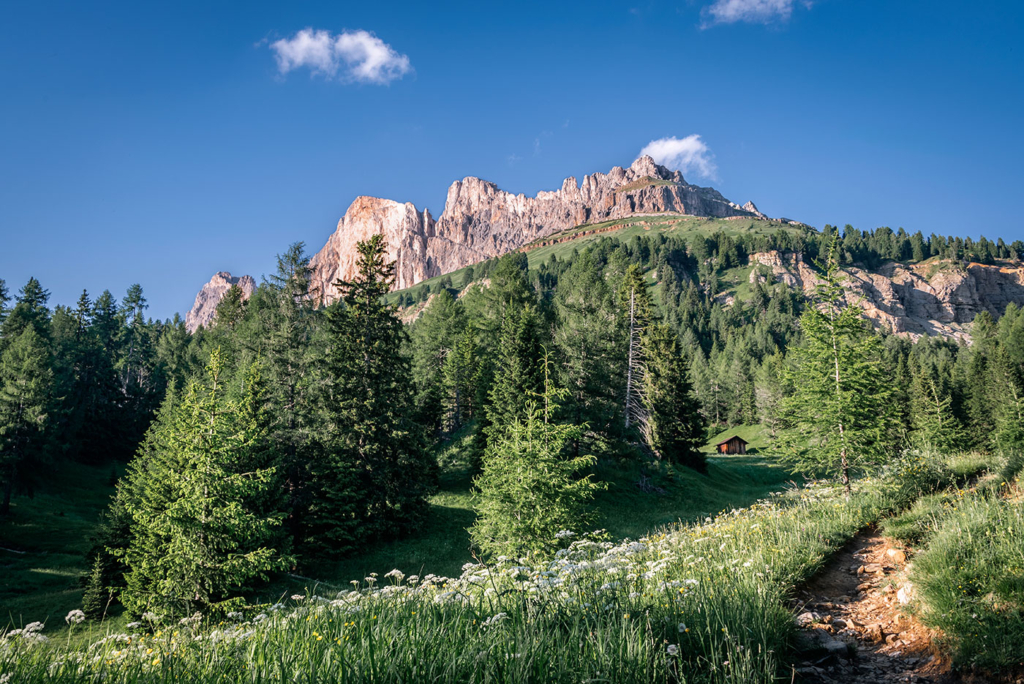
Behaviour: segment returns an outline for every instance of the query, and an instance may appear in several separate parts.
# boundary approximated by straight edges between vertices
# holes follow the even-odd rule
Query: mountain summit
[[[741,207],[713,189],[687,183],[680,172],[667,169],[645,155],[635,160],[629,168],[614,167],[607,173],[587,174],[579,184],[574,176],[565,179],[559,190],[539,192],[535,197],[505,192],[494,183],[470,176],[449,186],[444,210],[436,221],[426,209],[421,211],[412,204],[365,196],[355,198],[324,247],[311,260],[314,290],[323,304],[338,299],[335,281],[350,278],[356,271],[356,243],[378,233],[384,236],[389,246],[388,256],[396,263],[396,289],[404,289],[419,282],[516,249],[532,241],[583,224],[647,214],[676,214],[720,218],[736,216],[764,218],[751,201]],[[203,291],[189,315],[189,329],[193,330],[213,320],[208,288]]]

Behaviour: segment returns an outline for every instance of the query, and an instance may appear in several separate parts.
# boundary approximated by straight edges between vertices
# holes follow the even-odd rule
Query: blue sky
[[[73,303],[82,288],[121,295],[132,282],[141,282],[156,318],[187,311],[197,290],[216,270],[265,275],[288,244],[302,239],[311,253],[320,248],[353,198],[364,193],[410,202],[440,214],[450,181],[475,174],[516,193],[558,188],[564,178],[629,164],[653,139],[700,137],[682,168],[689,181],[713,185],[736,202],[754,201],[762,211],[822,226],[824,222],[1009,239],[1024,238],[1021,186],[1024,179],[1024,5],[1017,2],[830,0],[683,0],[672,2],[507,3],[201,2],[65,3],[7,0],[0,7],[0,272],[13,291],[34,274],[52,293],[51,303]]]

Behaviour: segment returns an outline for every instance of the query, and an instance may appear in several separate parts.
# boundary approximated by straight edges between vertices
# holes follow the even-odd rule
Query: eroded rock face
[[[857,268],[844,268],[847,301],[858,303],[864,310],[865,316],[897,333],[905,334],[915,339],[923,335],[940,335],[948,337],[969,339],[969,324],[983,309],[998,318],[1009,303],[1024,304],[1024,266],[970,264],[965,267],[951,262],[930,263],[907,265],[895,263],[884,264],[876,273]],[[819,281],[815,272],[805,264],[800,254],[771,252],[750,254],[751,263],[760,263],[770,268],[774,277],[811,295]]]
[[[243,299],[249,299],[257,284],[249,274],[234,278],[229,272],[218,272],[211,279],[198,293],[193,306],[186,316],[185,324],[188,331],[193,334],[198,328],[209,325],[215,315],[217,306],[223,296],[231,286],[238,285],[243,293]]]
[[[435,223],[427,211],[419,212],[413,205],[361,196],[352,203],[325,247],[311,261],[321,301],[329,303],[339,296],[333,284],[338,278],[347,279],[355,274],[355,244],[375,233],[382,233],[389,243],[389,256],[396,261],[396,289],[406,288],[425,279],[510,252],[534,240],[580,225],[642,214],[673,213],[713,217],[747,216],[759,218],[763,215],[730,202],[714,189],[687,184],[681,173],[659,166],[648,156],[639,157],[627,170],[617,166],[607,174],[586,175],[579,185],[574,177],[567,178],[559,190],[539,192],[535,198],[504,192],[493,183],[470,176],[449,187],[444,211]]]

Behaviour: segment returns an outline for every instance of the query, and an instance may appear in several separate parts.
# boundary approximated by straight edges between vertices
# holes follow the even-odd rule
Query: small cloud
[[[509,166],[514,166],[518,162],[522,160],[522,157],[514,153],[505,158]]]
[[[651,141],[640,151],[639,156],[649,155],[656,163],[681,172],[685,175],[693,174],[706,179],[717,180],[717,168],[713,160],[713,155],[708,147],[696,133],[681,139],[674,137],[667,137]]]
[[[710,5],[703,8],[702,13],[705,18],[702,28],[720,24],[727,24],[742,22],[767,24],[789,21],[795,5],[799,3],[809,8],[812,3],[808,0],[716,0]]]
[[[570,120],[567,118],[562,125],[562,127],[563,129],[568,128],[570,124]]]
[[[374,34],[364,30],[344,31],[336,36],[325,30],[315,30],[308,28],[300,31],[290,38],[278,40],[269,45],[274,52],[279,71],[283,75],[293,70],[305,67],[315,74],[345,82],[385,84],[400,78],[412,70],[408,56],[397,52]]]
[[[541,140],[539,137],[535,139],[533,145],[533,152],[534,156],[540,155],[541,151]]]

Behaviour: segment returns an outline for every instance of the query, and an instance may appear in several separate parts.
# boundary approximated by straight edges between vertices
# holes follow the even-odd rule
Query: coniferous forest
[[[594,239],[532,266],[518,251],[406,291],[392,292],[396,276],[380,234],[359,245],[357,276],[338,285],[340,300],[320,307],[303,244],[290,245],[250,297],[235,286],[222,298],[211,325],[189,335],[182,320],[152,321],[141,285],[123,295],[82,293],[75,307],[51,306],[45,285],[32,278],[19,289],[0,280],[0,525],[19,520],[19,507],[71,463],[109,468],[115,489],[92,533],[81,576],[81,606],[66,617],[66,652],[45,644],[44,625],[10,616],[0,664],[22,680],[89,681],[105,672],[117,681],[323,679],[325,671],[355,681],[608,681],[772,681],[806,656],[792,640],[791,594],[858,532],[885,518],[886,534],[921,551],[915,571],[917,620],[946,634],[957,667],[1001,668],[1024,659],[1022,636],[1020,468],[1024,428],[1024,310],[1011,302],[998,317],[982,310],[970,325],[971,341],[923,336],[916,340],[871,325],[843,289],[844,267],[876,268],[885,263],[1020,264],[1024,244],[829,227],[789,228],[770,234],[739,231]],[[710,479],[725,457],[708,453],[716,435],[757,425],[765,443],[754,456],[794,480],[775,495],[705,520],[682,520],[631,542],[595,532],[601,494],[622,484],[603,477],[602,463]],[[471,479],[475,519],[467,526],[472,558],[461,577],[445,579],[414,567],[356,580],[354,587],[318,589],[324,568],[394,540],[414,539],[433,524],[432,504],[453,449]],[[754,268],[743,296],[720,297],[727,272],[750,265],[749,254],[771,250],[802,255],[821,280],[810,296]],[[284,577],[308,581],[308,592],[267,602]],[[85,622],[104,632],[102,641],[73,642],[74,627]],[[661,487],[641,477],[636,490],[656,501]],[[980,546],[956,543],[962,533],[992,540]],[[963,591],[973,566],[989,572]]]

